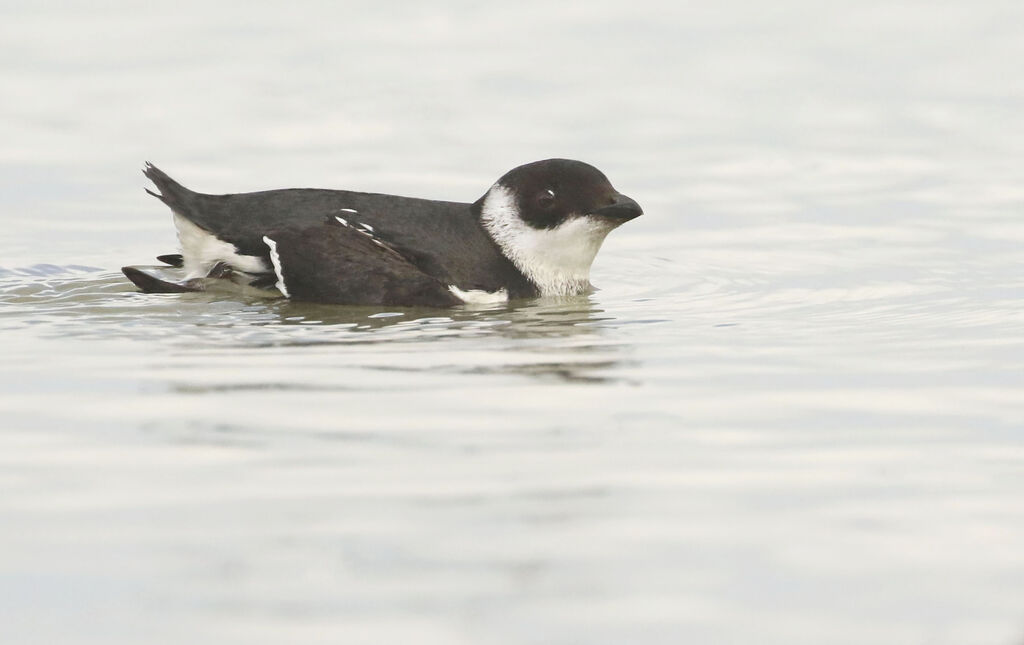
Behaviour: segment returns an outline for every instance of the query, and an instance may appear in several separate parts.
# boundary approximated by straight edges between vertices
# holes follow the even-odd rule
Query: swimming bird
[[[148,162],[143,171],[160,192],[147,191],[170,207],[182,253],[159,256],[160,261],[183,268],[185,277],[179,282],[166,281],[135,266],[122,267],[124,274],[144,292],[202,291],[217,283],[259,288],[296,300],[338,304],[448,307],[466,303],[499,303],[512,299],[583,294],[592,289],[589,279],[591,264],[608,232],[643,213],[637,202],[617,191],[602,172],[587,163],[565,159],[549,159],[521,165],[506,173],[473,203],[450,202],[343,190],[287,189],[224,195],[201,194],[188,189]]]

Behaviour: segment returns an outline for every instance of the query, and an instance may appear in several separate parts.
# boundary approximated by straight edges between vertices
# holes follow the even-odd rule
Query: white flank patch
[[[355,214],[359,213],[358,212],[357,210],[349,208],[342,208],[338,210],[341,212],[345,212]]]
[[[448,290],[467,304],[483,305],[498,304],[503,303],[508,301],[508,293],[506,289],[501,289],[495,292],[490,292],[482,290],[470,290],[464,291],[453,285],[449,285]]]
[[[338,222],[344,226],[349,226],[348,222],[346,219],[339,216],[334,217]]]
[[[184,261],[185,279],[189,279],[206,277],[212,267],[219,262],[224,262],[233,268],[246,273],[263,273],[269,270],[264,260],[260,257],[240,254],[234,245],[219,239],[182,216],[174,212],[174,221]]]
[[[278,279],[275,286],[286,298],[290,296],[285,284],[280,258],[277,250],[277,246],[275,241],[264,235],[263,240],[270,250],[270,256],[274,271]]]
[[[497,183],[489,191],[482,206],[481,219],[486,229],[505,254],[528,279],[535,284],[544,296],[577,295],[587,292],[590,287],[589,277],[591,265],[607,234],[616,226],[604,219],[583,215],[572,217],[554,229],[536,229],[521,220],[513,192]]]

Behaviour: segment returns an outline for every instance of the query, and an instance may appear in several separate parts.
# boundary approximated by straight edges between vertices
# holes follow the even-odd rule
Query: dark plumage
[[[534,163],[511,170],[483,197],[473,203],[449,202],[342,190],[288,189],[225,195],[197,194],[149,163],[143,171],[160,192],[147,191],[165,203],[175,215],[183,252],[158,257],[170,266],[183,266],[187,275],[182,283],[168,283],[128,266],[125,275],[145,291],[199,290],[213,277],[256,286],[275,285],[292,299],[345,304],[451,306],[466,301],[457,292],[500,292],[509,298],[532,297],[546,292],[519,253],[518,237],[529,236],[529,231],[555,231],[574,218],[589,216],[611,228],[642,213],[636,203],[618,193],[598,170],[581,162],[557,159]],[[508,225],[526,227],[503,236]]]

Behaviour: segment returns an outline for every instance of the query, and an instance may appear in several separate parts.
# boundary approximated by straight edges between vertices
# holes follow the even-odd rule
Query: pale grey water
[[[1,3],[0,8],[0,344],[0,640],[4,643],[851,643],[1016,645],[1024,635],[1024,13],[1018,2],[783,2],[445,4],[419,7],[398,3]],[[492,310],[383,312],[201,295],[137,295],[116,269],[174,249],[172,226],[163,207],[142,192],[141,162],[149,158],[193,188],[214,192],[315,185],[471,201],[514,164],[565,155],[594,163],[648,212],[610,236],[594,268],[595,296]]]

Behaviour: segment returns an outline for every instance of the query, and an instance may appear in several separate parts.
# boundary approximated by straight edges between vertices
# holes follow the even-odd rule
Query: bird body
[[[520,166],[503,176],[475,203],[460,203],[343,190],[287,189],[238,194],[212,195],[192,192],[149,163],[144,172],[160,191],[151,193],[170,207],[178,233],[184,279],[176,284],[158,279],[135,267],[124,267],[124,273],[144,291],[201,291],[212,280],[228,280],[235,284],[275,289],[282,295],[297,300],[344,304],[448,307],[468,302],[490,302],[547,295],[573,295],[589,290],[589,267],[607,232],[642,212],[636,202],[618,193],[598,170],[579,161],[553,159]],[[178,256],[160,256],[177,265]]]

